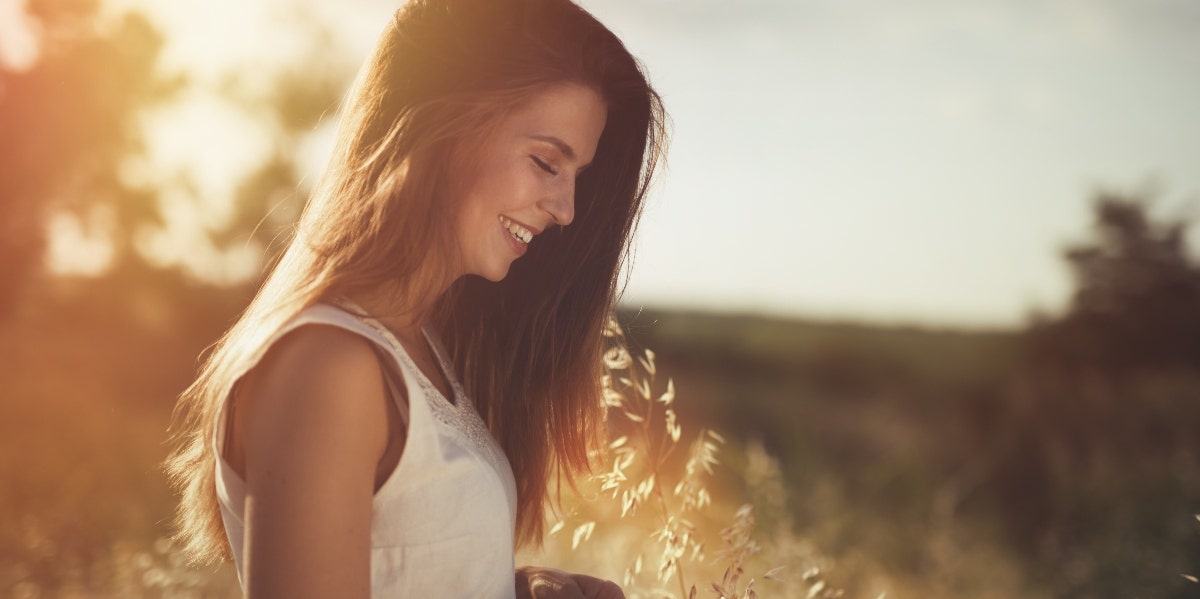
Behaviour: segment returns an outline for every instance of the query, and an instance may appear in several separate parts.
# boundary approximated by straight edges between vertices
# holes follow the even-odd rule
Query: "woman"
[[[167,467],[180,493],[179,535],[190,555],[200,561],[233,560],[248,596],[325,597],[621,597],[616,585],[588,577],[532,567],[513,571],[514,546],[541,543],[551,477],[572,478],[589,470],[587,451],[604,435],[599,382],[604,324],[614,303],[619,270],[666,137],[662,102],[619,39],[570,0],[412,0],[399,11],[362,69],[343,109],[334,155],[299,221],[295,236],[244,314],[219,342],[177,408],[179,444]]]

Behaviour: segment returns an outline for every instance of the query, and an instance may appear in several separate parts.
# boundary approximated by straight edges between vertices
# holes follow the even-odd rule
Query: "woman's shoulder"
[[[347,463],[381,455],[388,443],[389,430],[385,384],[382,375],[383,371],[370,340],[346,328],[321,322],[310,322],[294,326],[271,341],[262,356],[238,381],[232,390],[228,422],[230,427],[223,438],[218,431],[217,442],[226,460],[243,479],[247,479],[250,457],[281,465],[296,460]]]
[[[386,443],[387,426],[374,426],[386,422],[384,411],[386,394],[381,367],[372,342],[359,334],[338,326],[324,323],[306,323],[294,328],[272,343],[261,360],[244,378],[238,395],[245,408],[250,439],[258,435],[252,429],[286,427],[295,432],[311,429],[309,433],[336,434],[338,424],[357,430],[360,434],[377,429],[379,442]],[[259,430],[268,438],[272,436],[271,430]]]
[[[312,379],[355,380],[363,374],[378,374],[379,370],[373,342],[360,333],[335,324],[317,321],[300,323],[288,330],[270,345],[259,364],[259,368],[283,370],[290,376]]]
[[[381,343],[377,333],[360,318],[346,308],[334,303],[319,302],[300,309],[260,341],[256,352],[252,353],[248,366],[260,371],[263,366],[272,362],[284,362],[293,369],[306,371],[316,367],[316,374],[341,368],[351,368],[351,374],[360,373],[374,364],[374,348]]]
[[[255,380],[268,386],[298,390],[302,388],[326,391],[370,391],[361,387],[378,388],[381,372],[373,341],[359,333],[338,325],[324,322],[305,322],[292,327],[270,345],[256,365],[247,375],[248,383],[253,386]]]

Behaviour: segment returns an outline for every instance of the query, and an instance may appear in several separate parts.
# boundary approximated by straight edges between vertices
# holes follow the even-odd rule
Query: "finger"
[[[571,576],[584,595],[589,599],[625,599],[625,595],[618,585],[610,581],[580,574],[572,574]]]
[[[529,579],[529,591],[533,599],[589,599],[580,588],[572,576],[563,571],[549,568],[542,568],[533,572]]]

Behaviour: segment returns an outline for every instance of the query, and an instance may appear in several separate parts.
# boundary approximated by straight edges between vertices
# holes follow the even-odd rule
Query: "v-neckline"
[[[442,355],[440,348],[429,331],[427,323],[421,323],[420,328],[423,337],[434,360],[434,366],[443,377],[453,398],[447,397],[420,367],[409,352],[391,330],[379,320],[367,314],[365,310],[350,300],[344,299],[339,302],[343,308],[351,308],[350,313],[357,317],[362,319],[370,326],[379,332],[394,349],[399,351],[406,360],[410,362],[418,377],[431,388],[438,398],[453,408],[459,409],[462,398],[457,380],[453,376],[447,362]]]

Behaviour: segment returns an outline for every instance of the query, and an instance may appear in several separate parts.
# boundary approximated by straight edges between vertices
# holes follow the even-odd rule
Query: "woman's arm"
[[[248,597],[325,597],[368,598],[370,594],[370,529],[376,467],[388,444],[387,395],[376,355],[367,340],[345,330],[325,325],[306,325],[280,339],[243,382],[238,399],[243,415],[246,490],[244,571]]]

